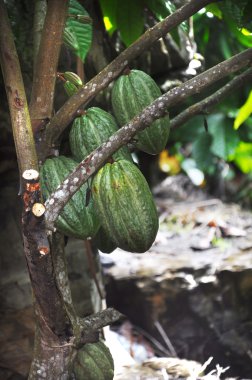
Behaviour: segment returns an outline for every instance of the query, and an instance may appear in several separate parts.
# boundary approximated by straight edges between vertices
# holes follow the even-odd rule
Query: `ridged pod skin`
[[[92,188],[92,193],[95,206],[97,208],[102,225],[107,235],[109,235],[118,247],[128,251],[141,253],[146,251],[150,248],[154,241],[158,230],[158,218],[156,209],[151,192],[144,177],[138,168],[131,162],[125,160],[121,160],[111,164],[109,163],[102,167],[93,179]]]
[[[90,153],[97,148],[104,142],[113,134],[118,130],[115,120],[112,115],[101,109],[97,107],[92,107],[87,110],[85,114],[75,119],[72,126],[69,137],[70,145],[72,153],[76,159],[80,161],[84,158]],[[127,147],[123,147],[116,152],[112,156],[115,161],[119,159],[125,159],[132,160],[130,153]]]
[[[89,343],[84,345],[78,352],[74,362],[74,367],[73,369],[76,380],[113,380],[114,372],[114,366],[113,359],[109,350],[105,344],[101,341],[96,343]]]
[[[100,226],[100,222],[93,204],[92,198],[86,208],[85,203],[87,188],[87,184],[84,184],[73,196],[69,201],[61,212],[59,217],[56,222],[56,228],[61,232],[68,236],[84,239],[95,236]],[[41,169],[40,176],[41,189],[44,198],[47,199],[52,192],[55,191],[60,184],[77,165],[77,162],[70,158],[63,156],[58,157],[46,160]]]
[[[66,92],[69,97],[70,97],[79,91],[78,90],[78,89],[76,85],[67,80],[68,81],[65,81],[63,85]]]
[[[114,251],[117,247],[117,246],[112,240],[110,235],[107,235],[106,231],[102,228],[104,227],[100,227],[99,231],[98,231],[93,240],[96,246],[101,252],[109,254],[110,253]]]
[[[128,73],[123,75],[116,80],[112,90],[112,104],[113,112],[120,126],[124,125],[143,110],[147,106],[160,96],[161,96],[161,91],[153,79],[149,75],[142,71],[138,70],[132,70]],[[144,130],[138,133],[135,137],[137,141],[136,146],[138,149],[153,155],[160,153],[165,148],[169,136],[170,126],[169,115],[157,120]]]

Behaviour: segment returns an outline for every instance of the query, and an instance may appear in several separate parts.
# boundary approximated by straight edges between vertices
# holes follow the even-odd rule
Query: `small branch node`
[[[34,180],[38,180],[39,176],[39,172],[37,170],[33,169],[28,169],[24,171],[22,175],[23,179],[24,179],[28,181]]]
[[[41,203],[35,203],[32,208],[32,213],[37,217],[41,217],[45,212],[45,206]]]

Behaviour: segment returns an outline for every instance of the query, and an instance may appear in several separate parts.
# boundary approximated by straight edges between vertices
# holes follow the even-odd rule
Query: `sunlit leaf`
[[[222,13],[221,9],[220,9],[218,4],[211,4],[206,7],[207,12],[210,12],[215,16],[220,19],[222,19]]]
[[[243,173],[248,173],[252,172],[252,143],[250,143],[240,142],[240,143],[236,149],[234,155],[233,160]]]
[[[237,130],[244,121],[249,117],[252,112],[252,90],[243,106],[239,109],[239,111],[235,119],[234,124],[234,129],[236,129]]]
[[[113,33],[117,28],[117,23],[116,16],[117,12],[118,2],[117,0],[99,0],[101,6],[103,17],[104,22],[106,30],[108,31],[111,36]]]
[[[172,175],[178,174],[181,171],[180,162],[177,156],[175,155],[169,155],[169,153],[167,150],[163,150],[159,155],[158,161],[159,167],[162,172],[168,173]]]
[[[91,20],[88,13],[86,11],[76,0],[70,0],[69,4],[68,13],[68,17],[66,21],[66,25],[64,35],[64,42],[68,47],[72,49],[75,54],[84,62],[87,53],[91,45],[92,35],[92,29]]]

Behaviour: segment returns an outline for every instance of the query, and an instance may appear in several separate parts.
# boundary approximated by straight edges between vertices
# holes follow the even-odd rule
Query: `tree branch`
[[[34,12],[33,33],[33,59],[34,77],[35,75],[36,62],[37,58],[43,29],[46,13],[47,5],[46,0],[36,0],[34,6]]]
[[[103,89],[107,87],[109,83],[119,76],[120,74],[129,63],[152,45],[156,41],[168,33],[169,31],[194,14],[203,7],[212,2],[212,0],[191,0],[185,5],[156,25],[145,32],[138,40],[125,50],[114,60],[65,103],[52,119],[46,128],[46,141],[49,146],[54,143],[66,127],[74,118],[78,109],[82,106],[86,105]]]
[[[171,128],[176,128],[182,125],[194,116],[204,114],[208,114],[211,109],[216,105],[220,103],[223,99],[243,85],[248,81],[252,79],[252,69],[248,69],[248,70],[234,78],[228,83],[210,96],[199,102],[192,105],[171,120],[170,125]]]
[[[31,126],[27,102],[20,66],[12,32],[3,0],[0,0],[0,59],[8,100],[12,124],[13,132],[19,167],[21,174],[26,170],[33,169],[38,170],[37,159]]]
[[[47,7],[47,11],[41,38],[36,64],[34,71],[34,76],[31,99],[30,106],[30,112],[33,123],[33,128],[35,131],[41,127],[41,121],[51,119],[53,108],[54,92],[57,70],[58,61],[62,40],[62,33],[64,28],[66,15],[67,14],[68,0],[49,0]]]
[[[54,230],[54,223],[62,209],[71,197],[89,177],[93,175],[112,154],[122,146],[128,143],[137,132],[147,127],[155,120],[163,116],[167,113],[167,109],[182,101],[187,97],[200,92],[215,82],[235,71],[239,70],[245,66],[249,65],[252,61],[252,48],[251,48],[223,62],[222,62],[178,87],[176,87],[158,98],[127,124],[120,129],[114,134],[104,143],[83,160],[76,168],[63,182],[49,198],[46,203],[46,214],[47,228]]]
[[[89,316],[84,318],[78,318],[79,336],[78,338],[77,336],[77,342],[80,343],[85,343],[89,340],[89,336],[92,336],[93,333],[95,333],[102,328],[106,326],[110,325],[115,322],[124,317],[125,316],[113,308],[109,308],[102,311]]]

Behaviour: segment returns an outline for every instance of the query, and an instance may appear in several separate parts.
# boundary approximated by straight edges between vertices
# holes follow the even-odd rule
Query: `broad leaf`
[[[240,125],[244,123],[244,121],[248,119],[248,118],[252,112],[252,90],[243,106],[239,109],[239,111],[235,119],[234,124],[234,129],[238,130],[237,129],[241,126]]]
[[[239,137],[232,127],[231,123],[226,119],[224,114],[217,114],[211,115],[208,119],[209,128],[209,132],[212,136],[213,140],[211,147],[211,152],[218,157],[222,158],[226,160],[233,154],[236,148],[239,143]]]
[[[120,1],[117,8],[117,26],[120,33],[120,37],[126,46],[127,47],[133,43],[137,39],[140,37],[144,30],[144,23],[143,8],[141,2],[133,0],[129,0],[125,1]]]
[[[194,159],[196,163],[198,168],[204,171],[206,170],[206,172],[211,165],[213,161],[213,157],[211,153],[210,149],[212,142],[212,136],[208,133],[204,132],[199,136],[193,144],[192,152],[192,156]]]
[[[188,143],[195,141],[203,132],[204,134],[204,120],[202,116],[195,116],[184,124],[182,125],[178,128],[172,129],[170,133],[170,140],[175,141],[179,141],[184,143]]]
[[[64,41],[67,45],[67,46],[71,48],[78,57],[84,62],[87,53],[91,45],[92,37],[92,27],[91,23],[88,23],[89,15],[84,8],[80,5],[78,1],[74,0],[70,0],[69,4],[68,13],[68,17],[66,23],[64,35]]]
[[[154,14],[159,21],[161,21],[168,16],[176,11],[176,6],[175,6],[173,1],[167,0],[145,0],[145,2],[147,6]],[[180,26],[180,27],[186,34],[188,31],[188,25],[186,22],[182,22]]]

